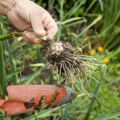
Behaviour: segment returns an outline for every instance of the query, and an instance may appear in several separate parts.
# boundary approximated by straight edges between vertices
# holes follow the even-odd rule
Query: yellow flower
[[[107,57],[106,56],[103,60],[103,62],[107,64],[108,63],[110,62],[110,59]]]
[[[91,55],[95,55],[96,54],[96,50],[92,49],[87,52]]]
[[[101,46],[100,46],[97,48],[99,53],[103,53],[104,52],[104,48]]]

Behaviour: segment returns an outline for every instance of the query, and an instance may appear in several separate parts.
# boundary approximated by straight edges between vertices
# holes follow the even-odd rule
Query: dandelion
[[[97,48],[99,53],[103,53],[104,52],[104,48],[101,46],[100,46]]]
[[[106,64],[110,62],[110,59],[107,57],[106,56],[103,60],[104,63]]]
[[[92,49],[87,52],[91,55],[95,55],[96,54],[96,50]]]

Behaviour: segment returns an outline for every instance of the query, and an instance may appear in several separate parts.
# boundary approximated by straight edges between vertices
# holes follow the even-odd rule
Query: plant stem
[[[6,76],[5,78],[6,74],[5,67],[4,58],[3,47],[3,43],[0,42],[0,94],[3,98],[4,97],[6,89],[6,85],[7,83],[6,80]]]
[[[15,36],[21,36],[23,34],[20,32],[15,32],[6,34],[0,36],[0,41],[3,41],[7,39],[13,38]]]
[[[5,63],[4,54],[4,48],[3,41],[1,41],[0,44],[0,96],[5,97],[7,84],[6,75]],[[1,22],[0,27],[0,34],[3,34],[3,25]]]

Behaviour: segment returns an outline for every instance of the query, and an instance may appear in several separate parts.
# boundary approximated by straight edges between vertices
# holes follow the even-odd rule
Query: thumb
[[[46,32],[44,28],[40,17],[38,16],[40,15],[36,16],[35,17],[31,19],[31,22],[33,30],[35,33],[36,34],[40,36],[42,36],[46,35]]]

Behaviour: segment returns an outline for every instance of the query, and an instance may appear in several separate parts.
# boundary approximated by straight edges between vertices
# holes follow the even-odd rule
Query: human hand
[[[41,39],[40,41],[40,37],[43,36],[47,35],[50,39],[53,39],[57,31],[57,25],[49,13],[44,9],[33,2],[29,0],[15,0],[16,3],[7,11],[6,15],[10,21],[18,30],[23,31],[23,36],[27,42],[32,44],[35,43],[37,44],[38,43],[42,44],[43,43]]]

